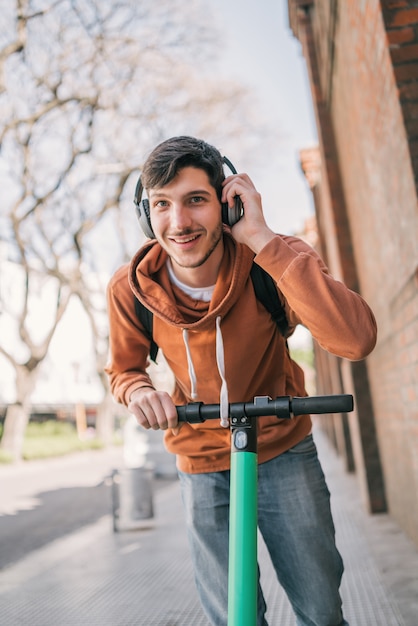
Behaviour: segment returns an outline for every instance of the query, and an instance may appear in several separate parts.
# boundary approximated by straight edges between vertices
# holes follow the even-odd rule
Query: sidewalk
[[[111,512],[94,523],[29,554],[14,564],[0,571],[0,625],[8,626],[208,626],[201,612],[195,591],[185,534],[178,482],[174,481],[155,493],[155,517],[143,523],[141,530],[113,534]],[[351,626],[418,626],[418,551],[387,515],[369,516],[363,512],[355,478],[344,473],[333,451],[320,433],[315,432],[315,437],[331,494],[339,548],[343,555],[346,569],[342,587],[345,615]],[[294,626],[294,621],[288,603],[275,580],[264,547],[260,545],[260,564],[265,592],[269,608],[268,619],[270,626]],[[74,460],[46,461],[48,480],[53,483],[86,480],[86,464],[89,458],[85,457],[81,467],[74,467]],[[0,469],[2,500],[6,473],[15,471],[19,475],[20,492],[5,494],[7,507],[13,508],[13,498],[26,498],[28,507],[43,486],[32,486],[32,495],[26,487],[29,474],[33,483],[37,471],[25,468]],[[108,458],[103,452],[101,463],[94,463],[94,476],[88,476],[89,481],[107,477],[121,458],[113,452]]]

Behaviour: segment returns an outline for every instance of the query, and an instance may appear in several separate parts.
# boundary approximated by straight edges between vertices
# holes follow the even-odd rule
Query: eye
[[[204,198],[201,196],[192,196],[190,200],[191,203],[194,204],[200,203],[204,201]]]
[[[161,208],[165,208],[168,206],[168,202],[165,200],[159,200],[155,202],[154,201],[153,207]]]

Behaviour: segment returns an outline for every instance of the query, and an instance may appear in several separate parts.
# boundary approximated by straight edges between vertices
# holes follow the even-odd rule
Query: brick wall
[[[413,3],[399,0],[381,2],[377,0],[337,2],[329,0],[289,0],[290,23],[295,34],[303,42],[307,25],[311,27],[312,37],[311,48],[303,46],[309,69],[321,143],[326,145],[329,132],[334,136],[335,154],[327,154],[327,149],[320,145],[324,160],[332,159],[339,174],[339,180],[325,171],[331,191],[332,218],[337,225],[342,211],[338,203],[344,203],[347,224],[335,232],[344,279],[349,284],[354,274],[360,292],[370,304],[377,318],[379,330],[378,346],[365,363],[366,368],[363,374],[356,365],[353,370],[358,380],[358,394],[362,377],[368,376],[371,403],[370,410],[374,412],[377,451],[381,459],[389,511],[418,545],[418,213],[416,188],[418,159],[418,8]],[[327,219],[323,205],[316,201],[318,221]],[[322,64],[317,77],[312,72],[312,66],[319,57]],[[330,242],[323,241],[323,246],[330,249]],[[359,415],[360,425],[365,416]]]
[[[386,29],[389,48],[394,70],[395,78],[399,91],[399,98],[405,125],[416,186],[418,186],[418,116],[417,112],[418,102],[418,8],[415,3],[403,0],[382,1],[382,14]]]

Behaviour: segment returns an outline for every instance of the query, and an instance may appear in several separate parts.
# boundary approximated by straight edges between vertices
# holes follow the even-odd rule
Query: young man
[[[202,604],[212,625],[227,625],[227,598],[230,431],[213,420],[198,425],[178,424],[175,406],[198,400],[216,404],[226,393],[228,402],[251,401],[256,396],[306,396],[302,370],[290,359],[285,340],[267,310],[256,297],[250,273],[254,261],[273,277],[286,312],[290,335],[298,323],[305,325],[323,348],[343,358],[357,360],[368,356],[376,342],[376,326],[373,314],[362,298],[331,277],[324,263],[308,245],[298,238],[274,234],[265,223],[260,195],[246,173],[225,177],[222,158],[217,149],[200,140],[189,137],[174,137],[157,146],[146,161],[141,178],[149,203],[142,206],[148,233],[156,237],[142,247],[128,266],[121,267],[110,282],[108,292],[111,355],[107,370],[115,399],[125,404],[144,429],[164,429],[166,448],[176,455],[197,586]],[[339,589],[343,568],[335,543],[328,491],[312,439],[310,416],[304,415],[289,421],[266,416],[258,419],[259,497],[258,523],[279,579],[291,602],[299,626],[337,626],[348,623],[343,619]],[[153,313],[153,335],[174,375],[175,388],[171,396],[155,389],[146,371],[151,343],[135,312],[134,295]],[[230,228],[222,223],[221,202],[233,209],[238,195],[243,205],[243,216]],[[266,626],[265,602],[259,586],[257,626]]]

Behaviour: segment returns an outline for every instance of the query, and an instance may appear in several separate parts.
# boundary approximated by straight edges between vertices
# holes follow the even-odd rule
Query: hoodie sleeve
[[[256,262],[272,276],[284,298],[290,325],[294,327],[299,323],[305,326],[322,348],[335,355],[352,360],[360,360],[366,357],[374,348],[377,336],[376,320],[371,310],[362,297],[331,276],[327,268],[317,253],[301,239],[277,235],[255,258]]]
[[[109,348],[110,352],[105,371],[109,377],[110,387],[113,395],[117,401],[127,406],[132,392],[141,387],[153,387],[153,383],[146,371],[149,361],[150,342],[145,335],[144,330],[135,313],[134,296],[128,283],[128,266],[125,265],[117,271],[109,283],[107,290],[107,295],[109,326]]]

